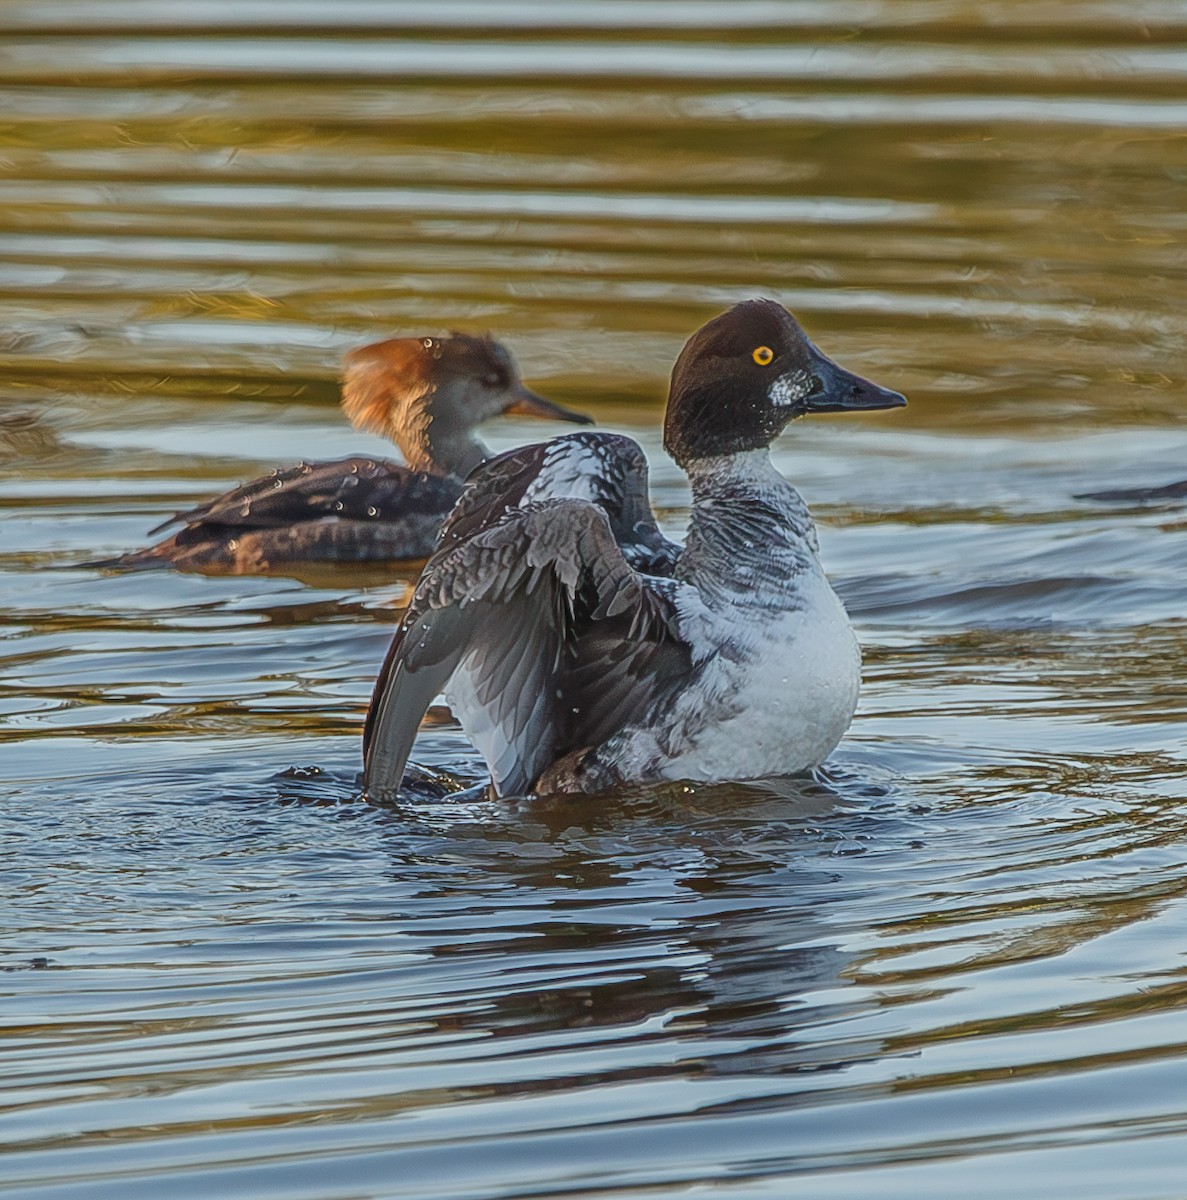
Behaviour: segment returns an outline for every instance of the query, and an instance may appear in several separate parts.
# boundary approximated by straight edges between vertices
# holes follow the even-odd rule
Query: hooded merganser
[[[840,740],[855,710],[860,680],[860,651],[850,623],[820,564],[813,520],[798,493],[770,464],[769,445],[793,418],[812,412],[883,409],[905,405],[905,398],[844,370],[817,350],[787,310],[771,300],[743,303],[707,323],[683,348],[673,371],[665,424],[665,449],[690,476],[693,509],[683,550],[661,539],[650,512],[640,521],[639,448],[627,439],[599,434],[574,435],[498,457],[474,473],[418,583],[378,679],[364,734],[365,788],[375,798],[397,791],[420,720],[440,690],[489,766],[495,793],[600,792],[615,786],[653,781],[743,779],[803,772],[820,764]],[[634,485],[585,496],[573,485],[572,450],[549,451],[580,438],[605,464],[634,461],[616,471]]]
[[[461,492],[463,479],[490,454],[474,432],[479,424],[499,414],[519,414],[587,424],[592,421],[527,389],[508,350],[492,339],[455,333],[451,336],[392,339],[357,349],[345,358],[342,406],[355,428],[385,435],[403,451],[407,465],[361,457],[285,467],[238,487],[188,511],[176,514],[149,532],[153,535],[180,521],[184,528],[153,546],[94,565],[125,568],[172,567],[240,574],[262,572],[293,563],[387,561],[424,558],[431,552],[443,521]]]

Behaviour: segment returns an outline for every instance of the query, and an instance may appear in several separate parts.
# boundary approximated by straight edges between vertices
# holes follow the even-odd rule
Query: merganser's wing
[[[598,743],[665,700],[690,671],[691,653],[679,634],[671,583],[646,577],[631,567],[614,537],[606,511],[587,499],[532,500],[486,520],[472,505],[468,512],[473,532],[461,537],[453,527],[425,568],[377,681],[364,736],[365,787],[375,797],[397,791],[419,723],[432,699],[453,679],[451,694],[456,713],[489,765],[496,790],[503,794],[525,794],[548,767],[565,755]]]
[[[273,528],[327,517],[361,521],[390,519],[400,514],[429,508],[438,513],[449,508],[461,490],[456,481],[413,470],[395,462],[358,457],[329,462],[303,463],[275,471],[244,484],[190,510],[177,513],[150,531],[152,536],[179,522],[189,527],[210,526],[252,529]]]
[[[148,547],[88,565],[124,569],[151,569],[171,566],[191,570],[240,573],[272,570],[283,564],[329,561],[356,562],[426,558],[432,551],[442,522],[461,490],[461,483],[382,460],[356,458],[332,462],[301,464],[260,477],[189,511],[178,513],[152,531],[156,533],[179,521],[181,529]]]
[[[465,539],[501,518],[506,511],[542,499],[580,498],[598,505],[606,512],[613,535],[630,566],[651,575],[671,576],[682,548],[662,535],[650,505],[647,461],[640,446],[627,436],[592,431],[560,436],[550,440],[513,449],[488,460],[471,475],[442,532],[441,546]]]

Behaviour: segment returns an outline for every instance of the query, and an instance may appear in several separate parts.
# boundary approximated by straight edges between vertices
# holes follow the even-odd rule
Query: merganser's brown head
[[[586,415],[564,408],[525,387],[515,361],[505,347],[491,338],[455,333],[445,337],[396,338],[365,346],[348,354],[344,361],[342,407],[357,429],[378,433],[397,444],[413,468],[463,477],[490,454],[473,432],[480,423],[502,414],[526,415],[581,424],[593,424]]]

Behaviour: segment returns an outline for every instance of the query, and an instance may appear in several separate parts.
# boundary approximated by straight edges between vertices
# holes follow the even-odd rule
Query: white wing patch
[[[600,495],[599,481],[605,468],[604,458],[594,447],[578,440],[580,435],[574,435],[567,439],[557,439],[549,444],[538,475],[524,491],[523,502],[557,498],[570,498],[597,502]]]

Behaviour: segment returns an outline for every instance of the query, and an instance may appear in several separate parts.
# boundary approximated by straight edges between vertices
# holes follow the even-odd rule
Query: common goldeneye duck
[[[365,789],[374,798],[397,791],[420,720],[440,691],[489,767],[495,793],[601,792],[617,786],[663,780],[733,780],[799,773],[819,765],[842,737],[856,709],[861,653],[848,619],[819,562],[814,524],[801,497],[770,463],[769,446],[791,420],[806,413],[898,408],[906,399],[844,370],[818,351],[785,308],[767,299],[743,303],[710,321],[687,342],[673,369],[664,430],[664,447],[690,477],[693,504],[684,548],[659,540],[653,516],[640,519],[646,482],[641,450],[628,439],[602,434],[580,434],[502,456],[474,472],[421,576],[377,682],[364,733]],[[570,451],[549,455],[549,447],[579,439],[628,484],[596,494]]]
[[[591,419],[558,405],[525,387],[510,352],[494,339],[456,334],[446,337],[399,338],[368,345],[349,354],[344,363],[342,406],[354,427],[386,436],[403,452],[406,464],[358,457],[329,462],[302,463],[270,473],[171,518],[149,532],[155,534],[180,521],[182,529],[157,544],[95,565],[125,568],[172,567],[229,573],[256,573],[296,562],[363,562],[424,558],[431,552],[444,519],[461,493],[463,479],[490,454],[474,432],[479,424],[499,414],[527,415],[585,424]]]

